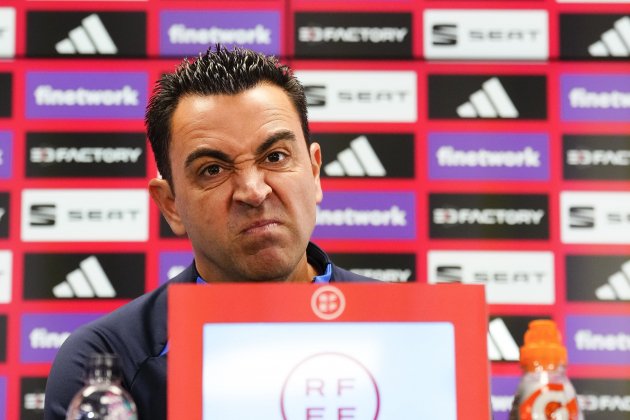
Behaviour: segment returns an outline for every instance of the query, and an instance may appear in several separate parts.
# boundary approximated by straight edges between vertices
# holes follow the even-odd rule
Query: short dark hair
[[[216,45],[214,52],[211,47],[192,61],[185,58],[173,73],[163,74],[154,87],[153,92],[146,109],[145,118],[147,133],[158,169],[164,179],[171,183],[172,175],[169,157],[169,147],[171,136],[171,122],[173,114],[181,98],[190,95],[218,95],[223,94],[232,95],[240,93],[265,82],[278,86],[284,90],[293,104],[300,118],[303,134],[309,146],[311,141],[309,131],[307,115],[307,105],[304,89],[288,66],[280,64],[276,58],[253,51],[236,47],[231,51],[220,45]]]

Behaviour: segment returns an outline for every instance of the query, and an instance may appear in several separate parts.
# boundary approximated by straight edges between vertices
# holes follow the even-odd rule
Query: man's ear
[[[319,203],[322,201],[323,195],[321,185],[320,173],[321,169],[322,161],[321,149],[319,143],[314,142],[310,145],[309,150],[310,160],[311,164],[311,168],[314,178],[316,190],[316,202]]]
[[[165,179],[155,178],[149,181],[149,192],[153,200],[159,208],[175,235],[180,236],[186,236],[186,231],[182,222],[178,211],[175,204],[174,194],[169,183]]]

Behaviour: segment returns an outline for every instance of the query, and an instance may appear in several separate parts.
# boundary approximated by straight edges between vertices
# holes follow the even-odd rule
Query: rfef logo
[[[0,179],[6,179],[12,177],[13,145],[13,137],[12,132],[6,131],[0,131]]]
[[[585,60],[627,60],[630,55],[630,15],[608,14],[566,14],[560,13],[560,58],[570,60],[580,59]]]
[[[431,238],[466,239],[549,239],[548,195],[539,194],[522,195],[518,194],[445,194],[435,193],[429,195],[429,216],[430,224],[429,233]]]
[[[165,251],[159,253],[159,279],[158,281],[160,285],[171,279],[180,273],[193,262],[194,257],[191,251]]]
[[[140,296],[144,292],[145,276],[145,255],[136,253],[114,254],[35,254],[27,253],[24,257],[24,300],[45,299],[130,299]]]
[[[95,189],[51,190],[27,189],[22,191],[22,210],[21,214],[22,240],[27,241],[145,241],[148,237],[148,192],[142,189]]]
[[[627,420],[630,412],[630,390],[627,379],[601,378],[571,378],[571,381],[575,388],[578,395],[578,400],[581,410],[588,419],[599,420]]]
[[[125,11],[126,12],[28,11],[26,16],[27,22],[27,31],[26,50],[27,56],[38,57],[65,56],[74,58],[83,57],[142,57],[146,55],[146,41],[147,25],[145,12]]]
[[[449,283],[481,284],[485,285],[486,299],[489,304],[553,304],[555,300],[554,260],[552,252],[479,251],[429,251],[428,256],[428,270],[427,279],[430,284]]]
[[[75,133],[57,132],[53,133],[26,133],[26,176],[34,178],[41,177],[73,177],[77,178],[98,177],[124,178],[146,176],[146,136],[142,133]]]
[[[0,73],[0,92],[4,92],[0,96],[0,118],[12,117],[12,104],[13,100],[12,96],[12,80],[13,78],[11,73]]]
[[[569,360],[574,364],[599,364],[623,366],[630,366],[630,316],[624,315],[566,315],[566,341]]]
[[[415,122],[417,118],[417,74],[413,71],[324,71],[303,70],[294,72],[304,87],[308,105],[309,119],[314,122]]]
[[[548,18],[546,10],[452,10],[454,9],[442,10],[424,10],[424,54],[427,59],[478,59],[501,60],[546,60],[548,56]]]
[[[0,303],[8,303],[11,301],[12,281],[12,252],[7,250],[0,250]]]
[[[42,118],[63,119],[73,118],[82,119],[143,119],[147,97],[147,87],[148,81],[147,74],[143,72],[26,72],[26,116],[30,119]]]
[[[415,173],[414,134],[340,134],[317,133],[312,136],[322,147],[323,161],[321,175],[325,177],[406,178],[413,178]]]
[[[24,363],[45,363],[52,362],[59,348],[72,332],[79,327],[100,317],[105,314],[99,313],[76,313],[70,314],[48,313],[34,313],[32,314],[23,314],[21,318],[21,346],[20,361]]]
[[[160,13],[160,55],[166,56],[196,55],[219,42],[230,49],[234,46],[238,46],[250,49],[266,54],[276,55],[280,54],[280,14],[276,11],[251,10],[245,11],[231,11],[217,10],[207,11],[201,10],[181,11],[165,10]]]
[[[630,243],[630,193],[624,192],[576,191],[561,191],[560,196],[561,220],[561,234],[562,242],[569,243],[626,244]]]
[[[317,220],[315,229],[313,234],[316,239],[412,239],[416,237],[416,225],[415,194],[411,192],[349,192],[331,191],[326,193],[326,197],[322,203],[317,206]]]
[[[0,192],[0,238],[8,238],[9,234],[10,204],[10,198],[9,193],[5,192]]]
[[[564,156],[563,171],[565,179],[586,180],[609,180],[630,181],[630,136],[616,135],[563,135],[563,152]]]
[[[543,120],[547,118],[547,96],[546,77],[541,75],[503,75],[499,76],[487,75],[428,75],[429,119],[436,119],[512,119]]]
[[[542,133],[429,133],[428,137],[429,149],[429,179],[468,180],[547,180],[549,176],[549,135]]]
[[[16,34],[16,10],[11,7],[0,7],[0,58],[11,58],[15,56]]]
[[[295,57],[315,58],[412,58],[412,15],[408,13],[393,13],[299,12],[295,14]]]
[[[567,300],[572,301],[580,301],[593,302],[597,301],[618,302],[630,301],[630,255],[566,255],[566,280]]]
[[[560,76],[561,90],[561,117],[563,121],[613,121],[626,122],[630,120],[630,75],[624,74],[565,74]]]
[[[355,253],[331,253],[331,258],[336,264],[354,273],[382,281],[387,282],[407,282],[416,281],[417,277],[416,270],[416,254],[370,253],[357,254]]]
[[[22,377],[20,380],[20,420],[38,420],[43,418],[45,399],[46,377]]]

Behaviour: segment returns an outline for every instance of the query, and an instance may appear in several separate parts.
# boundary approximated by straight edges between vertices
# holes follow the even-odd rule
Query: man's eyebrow
[[[262,154],[269,149],[276,143],[283,140],[296,141],[297,139],[295,135],[292,131],[288,130],[282,130],[274,133],[270,136],[261,144],[257,147],[256,152],[257,156]]]
[[[187,156],[185,163],[185,167],[191,166],[194,161],[199,158],[205,157],[209,157],[226,162],[230,162],[232,161],[229,156],[225,153],[221,151],[215,149],[207,148],[202,148],[194,151]]]

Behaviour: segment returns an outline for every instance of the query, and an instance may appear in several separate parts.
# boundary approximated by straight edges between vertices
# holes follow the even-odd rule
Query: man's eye
[[[206,167],[203,172],[208,175],[213,176],[215,176],[221,173],[223,171],[222,170],[221,166],[217,165],[209,165],[211,166]]]
[[[270,162],[279,162],[285,159],[286,158],[286,154],[282,152],[272,152],[267,156],[267,160]]]

